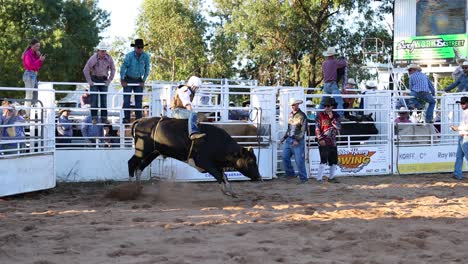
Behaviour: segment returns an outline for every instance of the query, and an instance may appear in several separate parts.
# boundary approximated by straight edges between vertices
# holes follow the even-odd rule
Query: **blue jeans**
[[[324,87],[323,88],[323,95],[321,99],[320,105],[320,109],[324,109],[324,106],[323,101],[325,96],[328,95],[332,95],[341,94],[341,91],[338,86],[336,82],[332,82],[328,83],[325,83]],[[337,104],[337,109],[343,109],[343,98],[340,96],[336,96],[332,98],[334,98]],[[337,111],[337,114],[341,117],[343,117],[343,111]]]
[[[90,87],[91,107],[92,108],[97,108],[99,107],[101,112],[101,116],[102,120],[107,119],[107,95],[108,87],[106,86],[98,85],[100,86],[95,85]],[[91,112],[91,116],[96,119],[98,118],[97,114],[98,110],[96,109],[92,109]],[[99,91],[100,92],[106,92],[101,94],[98,94],[94,93]],[[98,103],[100,101],[100,107]]]
[[[414,96],[409,101],[409,106],[410,110],[414,109],[415,108],[419,108],[417,109],[424,107],[424,105],[421,105],[421,102],[428,103],[429,105],[426,111],[425,120],[427,122],[433,122],[433,114],[436,102],[434,98],[431,93],[427,92],[418,92],[410,91],[410,96]]]
[[[464,158],[468,161],[468,137],[466,137],[465,141],[463,136],[459,136],[457,150],[456,155],[456,159],[454,167],[454,176],[459,179],[463,178],[462,170],[463,162],[463,158]]]
[[[33,90],[26,91],[25,96],[26,101],[24,105],[28,108],[31,106],[31,101],[34,102],[38,100],[38,90],[37,92],[38,84],[37,75],[35,72],[26,70],[23,75],[23,80],[25,84],[25,88],[36,88],[33,92]],[[28,110],[27,108],[28,116],[29,114],[29,108]]]
[[[188,130],[189,136],[193,134],[194,133],[200,133],[199,126],[198,128],[197,121],[197,116],[196,112],[181,108],[176,108],[172,110],[172,114],[173,118],[180,119],[188,119]]]
[[[287,176],[294,176],[295,174],[294,169],[292,165],[291,160],[292,155],[294,155],[295,160],[298,170],[298,174],[301,181],[306,181],[308,180],[306,168],[305,163],[305,139],[300,140],[298,145],[293,146],[293,140],[291,137],[287,137],[283,144],[283,148],[282,159],[286,175]]]
[[[139,94],[134,94],[135,102],[135,118],[139,120],[142,116],[142,103],[143,95],[141,94],[143,91],[143,86],[125,86],[127,87],[123,87],[123,92],[126,93],[131,93],[132,91],[135,93],[141,93]],[[131,105],[130,106],[130,102],[131,94],[124,94],[123,99],[123,108],[125,109],[129,109]],[[137,79],[126,77],[125,81],[126,80],[128,84],[131,84],[140,83],[144,81],[141,79]],[[124,119],[129,120],[130,120],[130,110],[124,110]]]

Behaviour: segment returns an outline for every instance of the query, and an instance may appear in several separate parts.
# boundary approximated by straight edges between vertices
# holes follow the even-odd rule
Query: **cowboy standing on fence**
[[[412,110],[415,108],[420,108],[422,107],[420,102],[428,103],[429,105],[426,111],[425,120],[426,123],[433,123],[433,114],[436,102],[434,98],[435,94],[435,90],[433,84],[425,74],[421,72],[421,67],[416,64],[412,64],[408,66],[409,78],[409,82],[410,96],[414,96],[409,101],[409,109]]]
[[[113,59],[107,52],[110,48],[107,44],[101,42],[96,49],[96,53],[91,56],[84,67],[83,72],[87,82],[89,84],[91,93],[91,113],[92,119],[96,121],[98,118],[97,112],[98,112],[97,108],[100,108],[101,113],[100,117],[103,122],[107,122],[107,96],[108,86],[113,79],[116,71]],[[98,85],[94,83],[105,83]],[[100,95],[96,93],[100,91]]]
[[[324,85],[323,90],[323,94],[333,95],[337,95],[341,94],[341,90],[336,82],[338,81],[337,74],[338,69],[341,69],[347,66],[347,61],[344,59],[337,59],[334,57],[338,54],[334,47],[330,47],[322,54],[327,58],[322,64],[322,70]],[[341,96],[334,97],[337,104],[338,109],[343,109],[343,100]],[[324,104],[323,100],[323,96],[320,105],[320,109],[324,109]],[[339,111],[338,113],[342,118],[343,114],[343,111]]]

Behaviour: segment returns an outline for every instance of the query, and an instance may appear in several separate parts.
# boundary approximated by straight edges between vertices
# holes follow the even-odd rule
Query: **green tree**
[[[94,48],[100,41],[98,34],[110,25],[109,14],[97,7],[97,1],[91,0],[82,1],[78,0],[23,0],[19,1],[13,0],[2,0],[0,6],[0,30],[3,34],[0,40],[0,86],[23,87],[22,76],[23,71],[21,57],[31,38],[38,38],[41,42],[41,53],[48,55],[39,74],[39,81],[84,81],[82,69],[90,55],[94,52]],[[0,97],[21,97],[22,93],[0,91]]]
[[[215,0],[216,6],[224,14],[229,12],[231,19],[225,28],[228,32],[238,35],[239,44],[237,49],[238,59],[245,66],[241,73],[252,79],[258,79],[261,84],[276,84],[297,85],[301,83],[311,87],[316,87],[322,82],[321,65],[323,59],[322,52],[329,46],[336,46],[350,61],[351,65],[362,65],[364,60],[360,53],[362,39],[370,37],[378,37],[388,41],[391,37],[381,23],[383,14],[390,12],[388,8],[391,3],[387,0],[377,4],[371,0],[304,0],[282,1],[269,0],[263,1],[248,0],[244,1],[235,1]]]
[[[204,38],[207,24],[200,11],[200,1],[158,0],[145,0],[142,7],[142,11],[137,22],[137,29],[138,35],[145,39],[149,44],[147,48],[152,57],[152,62],[153,66],[150,78],[161,80],[170,80],[172,81],[185,79],[194,74],[204,76],[203,70],[207,64],[206,51],[206,46]]]

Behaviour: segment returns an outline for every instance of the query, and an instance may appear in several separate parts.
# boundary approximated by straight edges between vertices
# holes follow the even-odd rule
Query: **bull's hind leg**
[[[138,170],[139,167],[141,163],[142,162],[140,158],[135,155],[134,155],[129,159],[128,163],[129,179],[130,181],[133,176],[134,178],[135,171]]]

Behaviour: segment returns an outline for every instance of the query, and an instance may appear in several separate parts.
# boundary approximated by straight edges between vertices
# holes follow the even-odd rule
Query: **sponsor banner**
[[[394,61],[404,61],[408,63],[413,62],[411,63],[448,62],[455,62],[456,58],[464,57],[468,56],[468,34],[454,34],[450,35],[419,36],[401,39],[396,39],[394,45]]]
[[[395,169],[395,173],[399,172],[405,174],[420,173],[453,172],[457,147],[453,145],[451,146],[416,147],[409,146],[407,147],[395,147],[394,155],[398,157],[397,162],[394,167]],[[463,170],[466,170],[466,164],[464,164]]]
[[[336,174],[338,176],[342,176],[346,175],[357,176],[387,174],[391,173],[391,160],[389,152],[386,145],[380,146],[369,146],[345,148],[338,148],[338,168]],[[309,155],[310,159],[309,166],[310,166],[309,171],[311,177],[315,177],[317,175],[318,167],[320,163],[320,158],[318,148],[309,149]],[[323,175],[328,176],[328,168]]]

